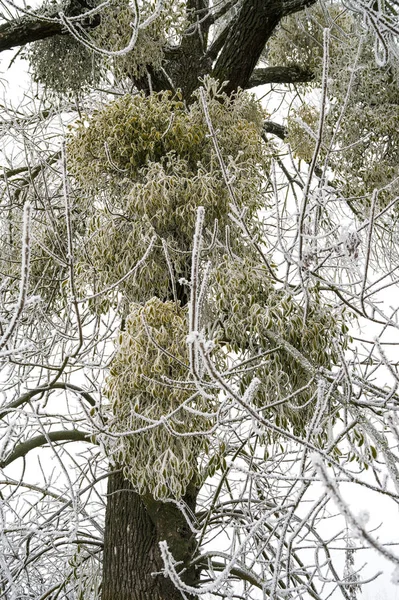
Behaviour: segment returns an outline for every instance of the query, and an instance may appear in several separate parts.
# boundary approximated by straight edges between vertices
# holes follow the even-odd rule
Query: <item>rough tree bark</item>
[[[174,504],[157,502],[149,496],[142,498],[132,489],[131,483],[124,478],[122,472],[111,473],[108,482],[107,503],[104,545],[102,600],[181,600],[182,596],[169,579],[160,574],[163,564],[158,544],[162,540],[166,540],[171,551],[177,561],[182,561],[182,568],[188,563],[195,551],[195,538],[188,527],[185,519],[180,511]],[[182,576],[187,584],[194,586],[198,583],[199,573],[193,568],[188,568]],[[196,494],[193,488],[184,499],[190,509],[194,511]]]
[[[227,81],[226,91],[232,93],[239,87],[244,89],[248,87],[248,83],[263,50],[275,29],[283,17],[300,10],[315,3],[315,0],[268,0],[253,0],[249,2],[244,2],[240,11],[229,28],[229,33],[217,60],[213,71],[214,77],[220,81]]]
[[[310,71],[297,66],[278,66],[272,67],[258,68],[254,69],[249,79],[247,87],[250,88],[270,83],[284,83],[291,84],[301,82],[309,82],[314,78],[314,74]]]

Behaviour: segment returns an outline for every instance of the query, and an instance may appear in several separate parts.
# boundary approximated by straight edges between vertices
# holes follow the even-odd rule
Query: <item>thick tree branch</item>
[[[0,51],[8,50],[14,47],[20,46],[56,35],[61,34],[65,32],[61,23],[44,21],[39,19],[35,20],[30,17],[25,17],[0,25]]]
[[[214,67],[213,75],[216,79],[229,82],[225,89],[227,93],[235,91],[238,87],[247,88],[251,76],[265,46],[281,19],[287,15],[300,10],[315,3],[315,0],[246,0],[237,16],[231,24],[227,38]]]
[[[229,34],[229,27],[226,25],[219,35],[213,42],[210,46],[207,52],[207,56],[210,60],[214,61],[219,53],[223,47]]]
[[[4,468],[19,458],[26,456],[31,450],[45,445],[51,442],[57,442],[84,441],[88,442],[92,441],[92,435],[78,430],[63,430],[57,431],[50,432],[45,435],[41,434],[31,439],[21,443],[2,461],[0,461],[0,468]]]
[[[228,0],[226,3],[222,4],[220,8],[217,10],[210,11],[208,15],[204,20],[208,26],[214,24],[221,18],[231,9],[238,3],[237,0]]]
[[[284,141],[287,135],[288,135],[288,131],[286,127],[280,124],[270,121],[265,121],[263,125],[263,129],[265,134],[269,133],[275,135]]]
[[[87,401],[90,406],[95,407],[96,402],[90,393],[89,393],[77,386],[67,383],[57,382],[48,386],[42,386],[26,392],[20,396],[15,400],[4,407],[0,412],[0,419],[4,418],[10,412],[24,405],[36,396],[52,390],[69,390],[80,395],[83,399]]]
[[[246,87],[249,88],[255,87],[261,85],[275,83],[290,84],[302,82],[311,82],[314,78],[314,74],[310,71],[297,66],[273,66],[275,67],[256,68],[250,77]]]
[[[188,20],[190,24],[182,41],[182,47],[185,44],[193,44],[203,52],[207,45],[209,29],[211,24],[206,16],[209,12],[209,0],[187,0],[186,11]]]
[[[61,22],[44,20],[38,12],[37,18],[29,16],[24,16],[7,22],[0,25],[0,52],[58,35],[68,34]],[[78,15],[93,7],[88,6],[84,0],[80,1],[71,1],[64,11],[67,16]],[[84,20],[80,23],[84,28],[92,28],[98,25],[100,21],[99,15],[94,15],[90,19]],[[46,17],[54,18],[58,18],[58,11],[46,14]]]
[[[192,92],[199,86],[199,78],[210,72],[212,67],[212,63],[206,54],[206,50],[208,43],[208,37],[209,25],[204,17],[209,10],[208,0],[187,0],[187,13],[190,24],[191,23],[182,39],[180,46],[176,48],[170,60],[165,61],[164,68],[173,82],[176,89],[180,88],[186,100],[190,103]],[[169,82],[161,88],[166,89],[170,88]]]

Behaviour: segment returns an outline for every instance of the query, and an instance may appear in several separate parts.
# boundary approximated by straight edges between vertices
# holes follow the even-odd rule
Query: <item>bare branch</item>
[[[289,84],[307,82],[314,80],[314,75],[309,71],[298,66],[281,66],[279,67],[275,67],[255,68],[250,77],[246,86],[248,88],[252,88],[260,85],[276,83]]]
[[[0,462],[0,468],[4,468],[19,458],[25,457],[32,449],[44,446],[52,442],[62,443],[63,442],[72,442],[83,441],[93,443],[92,435],[78,430],[64,430],[60,431],[52,431],[44,435],[39,435],[25,442],[20,443],[4,460]]]

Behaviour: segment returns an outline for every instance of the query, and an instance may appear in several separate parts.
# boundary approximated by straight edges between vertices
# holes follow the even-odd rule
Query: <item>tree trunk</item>
[[[102,600],[181,600],[182,596],[169,579],[162,575],[163,562],[160,554],[159,545],[160,540],[166,540],[175,559],[182,562],[182,568],[189,563],[195,550],[195,539],[182,514],[174,504],[158,502],[148,495],[144,499],[133,490],[131,483],[124,478],[122,472],[116,472],[109,475],[104,545]],[[188,568],[181,577],[190,585],[197,585],[199,572]],[[184,499],[191,510],[195,508],[196,493],[193,487]]]

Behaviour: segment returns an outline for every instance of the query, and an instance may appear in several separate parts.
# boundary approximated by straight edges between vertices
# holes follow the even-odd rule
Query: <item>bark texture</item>
[[[265,46],[281,19],[287,15],[300,10],[315,3],[315,0],[247,0],[243,4],[241,9],[232,23],[214,68],[213,74],[216,79],[228,82],[225,90],[229,93],[233,92],[239,87],[246,89],[251,76]]]
[[[0,52],[6,50],[50,37],[64,33],[61,23],[43,21],[39,19],[36,20],[30,17],[26,17],[16,21],[5,23],[0,26]]]
[[[195,549],[195,540],[182,514],[174,504],[157,502],[149,496],[143,499],[134,491],[130,482],[126,480],[121,472],[115,472],[110,475],[108,483],[108,493],[105,529],[103,566],[102,600],[181,600],[182,596],[169,579],[162,575],[163,562],[159,551],[159,541],[166,540],[175,559],[182,562],[182,568],[190,560]],[[198,581],[198,573],[193,569],[188,569],[182,577],[189,585],[195,585]],[[195,493],[193,489],[186,497],[186,501],[192,510],[195,504]]]
[[[309,82],[314,79],[314,75],[312,72],[296,66],[277,66],[273,67],[256,68],[252,73],[246,87],[250,88],[266,84],[276,83],[291,84],[301,82]]]

